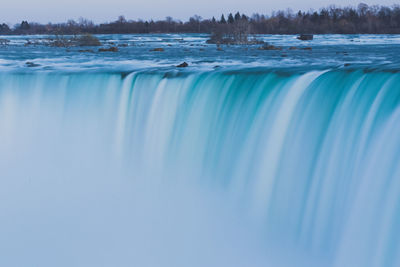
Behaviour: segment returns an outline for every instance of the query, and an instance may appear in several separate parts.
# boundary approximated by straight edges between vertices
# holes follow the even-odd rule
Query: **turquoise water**
[[[395,62],[388,68],[382,61],[379,69],[375,66],[346,68],[321,64],[317,67],[289,65],[272,66],[248,67],[238,55],[238,64],[209,70],[203,66],[177,70],[173,67],[158,66],[158,60],[150,61],[155,65],[127,72],[119,63],[107,68],[101,64],[88,68],[76,60],[73,70],[67,67],[35,68],[15,67],[28,58],[12,61],[0,74],[0,266],[253,266],[290,267],[294,266],[371,267],[400,265],[400,76],[395,69]],[[358,44],[360,52],[375,57],[390,55],[394,51],[371,55],[364,44]],[[395,47],[388,38],[372,38],[379,46]],[[40,51],[54,55],[49,58],[41,57],[35,62],[54,62],[57,56],[50,51]],[[73,64],[72,56],[62,64]],[[336,49],[327,43],[324,50]],[[122,55],[111,56],[119,62]]]
[[[222,51],[216,50],[216,45],[205,44],[209,36],[205,34],[149,34],[147,35],[97,35],[104,47],[116,46],[120,49],[118,53],[97,53],[98,47],[84,47],[62,48],[44,46],[40,44],[56,36],[0,36],[10,41],[8,46],[0,46],[0,69],[10,71],[35,71],[39,70],[50,71],[54,70],[63,71],[124,71],[129,72],[143,69],[168,70],[185,61],[191,70],[212,70],[216,68],[245,68],[260,67],[285,69],[290,68],[297,68],[304,71],[309,70],[332,68],[344,69],[355,68],[395,70],[399,69],[400,35],[315,35],[314,41],[300,41],[293,35],[257,35],[256,38],[282,48],[280,51],[266,51],[257,49],[262,45],[236,46],[222,46]],[[39,65],[33,68],[27,67],[26,62],[30,62]],[[165,52],[149,52],[155,48],[163,48]],[[79,52],[79,50],[93,50],[93,53],[87,52]],[[309,47],[313,50],[303,50]],[[289,47],[298,48],[293,50]],[[28,42],[32,44],[26,46]]]

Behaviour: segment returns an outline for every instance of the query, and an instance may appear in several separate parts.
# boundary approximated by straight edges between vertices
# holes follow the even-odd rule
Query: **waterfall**
[[[62,73],[48,72],[0,74],[0,240],[0,262],[2,266],[291,266],[373,267],[400,265],[400,74],[380,71],[343,70],[315,71],[306,73],[253,70],[238,71],[182,72],[142,71],[128,74],[112,73]]]

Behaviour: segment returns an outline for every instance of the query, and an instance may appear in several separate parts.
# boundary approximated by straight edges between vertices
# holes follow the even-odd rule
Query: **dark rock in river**
[[[108,48],[101,48],[97,51],[102,52],[118,52],[118,48],[116,47],[110,47]]]
[[[83,53],[94,53],[94,51],[90,49],[85,49],[87,50],[78,50],[78,52]]]
[[[188,63],[184,62],[180,64],[175,67],[182,68],[190,66],[188,64]]]
[[[258,48],[258,50],[282,50],[282,48],[280,47],[276,47],[278,46],[271,45],[267,43],[267,44],[264,45]]]
[[[150,52],[164,52],[164,49],[162,48],[153,48],[155,49],[151,49]]]
[[[25,63],[26,67],[37,67],[41,65],[31,62],[30,63],[29,61]]]
[[[313,40],[313,35],[311,34],[301,34],[296,38],[303,41]]]

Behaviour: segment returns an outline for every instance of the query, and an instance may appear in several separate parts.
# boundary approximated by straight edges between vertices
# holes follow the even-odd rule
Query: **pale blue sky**
[[[1,22],[15,23],[24,19],[43,23],[51,21],[54,22],[61,22],[65,21],[69,18],[77,19],[80,17],[91,19],[96,22],[102,22],[115,20],[120,15],[124,15],[130,19],[148,19],[152,18],[157,19],[162,19],[169,15],[178,19],[185,20],[192,15],[197,14],[205,18],[211,18],[213,15],[218,16],[222,13],[239,11],[250,15],[256,12],[267,14],[274,10],[290,8],[297,12],[298,9],[307,10],[311,8],[318,9],[321,7],[333,4],[340,6],[349,5],[356,5],[361,1],[357,0],[281,0],[277,1],[267,0],[248,0],[244,1],[226,0],[114,0],[33,0],[6,0],[1,2],[0,17]],[[371,4],[391,5],[396,2],[392,0],[376,0],[374,1],[363,1],[364,3]]]

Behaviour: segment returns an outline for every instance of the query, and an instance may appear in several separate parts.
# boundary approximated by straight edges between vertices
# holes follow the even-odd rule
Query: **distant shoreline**
[[[89,20],[81,18],[77,21],[71,20],[64,23],[50,23],[46,24],[24,21],[13,26],[0,22],[0,35],[73,35],[86,33],[95,34],[133,34],[180,33],[197,33],[212,34],[216,32],[235,33],[239,31],[248,34],[280,34],[284,35],[297,34],[400,34],[400,5],[386,6],[360,4],[356,7],[337,7],[332,5],[317,11],[310,10],[305,12],[301,11],[294,12],[290,10],[274,12],[270,15],[256,14],[249,16],[238,12],[209,19],[205,19],[196,15],[184,22],[168,17],[158,21],[128,20],[122,15],[115,21],[106,23],[96,24]]]

